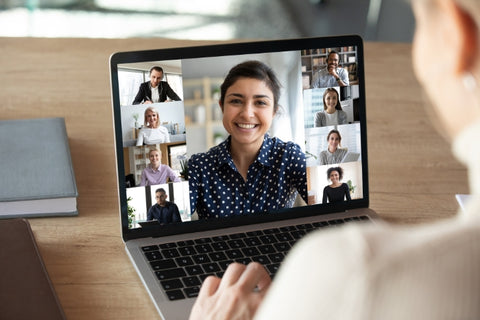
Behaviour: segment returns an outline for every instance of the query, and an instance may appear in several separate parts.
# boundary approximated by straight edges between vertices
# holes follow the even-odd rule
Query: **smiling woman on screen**
[[[146,145],[150,145],[155,144],[166,143],[170,142],[170,136],[168,130],[164,127],[160,125],[160,119],[158,111],[153,107],[148,107],[144,113],[144,126],[140,130],[138,136],[136,146]]]
[[[264,63],[257,61],[247,61],[236,66],[230,70],[221,87],[221,95],[219,103],[223,113],[223,124],[229,136],[224,142],[205,153],[193,155],[189,161],[189,181],[191,205],[200,218],[212,218],[255,213],[292,207],[298,192],[306,201],[306,163],[305,156],[298,145],[292,142],[285,142],[275,137],[270,137],[267,132],[279,107],[280,85],[273,71]]]

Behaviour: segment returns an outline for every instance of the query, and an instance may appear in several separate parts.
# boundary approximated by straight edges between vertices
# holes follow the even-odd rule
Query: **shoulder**
[[[169,165],[161,164],[160,163],[159,171],[173,171],[170,167]]]
[[[325,112],[323,111],[318,111],[317,113],[316,111],[315,117],[320,118],[325,118]]]
[[[139,131],[139,134],[148,132],[152,131],[150,130],[152,129],[144,126],[142,126]]]
[[[177,206],[174,202],[166,201],[166,205],[169,207],[171,207],[176,208]]]
[[[218,159],[218,157],[221,152],[221,147],[222,143],[220,145],[212,147],[206,152],[198,153],[194,154],[190,157],[189,164],[190,165],[203,165],[203,163],[214,162]]]
[[[274,150],[282,150],[286,152],[296,154],[294,153],[301,152],[301,150],[300,146],[296,143],[292,141],[288,141],[284,142],[284,141],[277,137],[267,137],[265,141],[265,142],[270,144],[270,147]]]

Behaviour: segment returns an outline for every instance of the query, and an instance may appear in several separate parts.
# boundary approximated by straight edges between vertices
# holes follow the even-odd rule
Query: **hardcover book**
[[[72,164],[64,118],[45,118],[43,119],[11,120],[0,121],[0,175],[2,182],[0,186],[0,218],[50,216],[77,215],[77,198],[78,194],[74,172]]]
[[[65,319],[65,315],[50,279],[37,246],[36,242],[29,223],[26,219],[9,219],[0,221],[0,302],[0,319]]]

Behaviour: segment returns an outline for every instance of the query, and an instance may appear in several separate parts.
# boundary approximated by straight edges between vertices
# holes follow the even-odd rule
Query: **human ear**
[[[224,110],[223,104],[221,100],[218,101],[220,107],[222,111],[223,114]]]
[[[478,40],[478,27],[476,24],[474,19],[468,11],[460,6],[455,0],[440,0],[440,4],[439,8],[443,10],[444,16],[449,20],[446,24],[451,27],[450,34],[452,40],[451,47],[452,52],[455,54],[454,71],[457,75],[461,75],[471,70],[478,56]]]

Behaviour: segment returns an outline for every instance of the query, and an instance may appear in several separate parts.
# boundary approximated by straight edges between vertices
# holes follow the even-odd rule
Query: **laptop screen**
[[[111,58],[111,81],[117,157],[119,193],[124,239],[148,235],[163,235],[303,216],[324,214],[368,206],[368,186],[365,99],[362,40],[356,36],[333,37],[257,42],[115,53]],[[256,155],[245,165],[243,153],[254,143]]]

